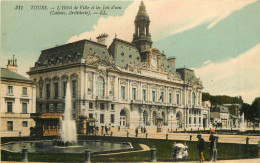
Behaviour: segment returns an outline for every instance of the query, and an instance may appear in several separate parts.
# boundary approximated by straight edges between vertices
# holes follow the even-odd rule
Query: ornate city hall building
[[[142,1],[134,22],[135,28],[135,32],[133,36],[132,43],[118,38],[114,38],[110,46],[106,45],[107,34],[102,34],[97,37],[97,41],[89,40],[83,40],[43,50],[34,67],[32,67],[28,73],[30,77],[37,85],[37,113],[64,113],[64,103],[67,85],[71,87],[73,118],[78,121],[82,117],[95,118],[97,126],[111,125],[113,127],[125,127],[134,128],[140,126],[151,128],[157,125],[157,118],[161,116],[163,128],[167,129],[176,128],[203,127],[202,104],[202,82],[195,75],[193,70],[186,68],[175,69],[175,57],[167,58],[165,54],[157,49],[152,47],[152,40],[149,32],[150,24],[150,20]]]

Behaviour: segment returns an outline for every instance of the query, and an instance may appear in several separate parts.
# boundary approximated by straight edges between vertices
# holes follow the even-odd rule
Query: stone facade
[[[167,59],[165,54],[157,49],[150,47],[152,44],[149,32],[149,23],[146,17],[146,37],[135,33],[132,43],[115,38],[112,43],[108,48],[104,43],[106,41],[98,42],[87,40],[83,40],[49,49],[43,50],[36,64],[28,73],[31,79],[37,83],[37,113],[52,112],[64,112],[64,88],[70,84],[72,95],[73,118],[77,120],[79,116],[86,116],[97,119],[96,125],[101,126],[110,125],[114,127],[125,127],[134,128],[140,126],[145,126],[151,128],[157,125],[156,118],[160,115],[163,119],[163,128],[177,128],[202,127],[202,82],[195,75],[194,71],[186,68],[183,68],[175,70],[174,63],[176,58],[171,58]],[[137,15],[138,19],[137,28],[143,16],[148,16],[141,11],[138,11],[142,13]],[[144,10],[145,8],[142,1],[139,10]],[[138,44],[145,44],[144,46]]]
[[[36,85],[30,80],[14,72],[4,68],[1,68],[1,80],[0,91],[1,89],[0,96],[0,116],[1,122],[0,135],[4,137],[5,136],[30,136],[30,127],[34,127],[35,125],[34,121],[30,117],[30,113],[35,113],[36,103]]]

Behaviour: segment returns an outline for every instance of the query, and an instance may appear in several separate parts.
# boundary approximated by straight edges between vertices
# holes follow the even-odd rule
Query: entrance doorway
[[[179,111],[176,115],[177,125],[179,128],[182,128],[182,113]]]
[[[143,114],[143,125],[145,126],[147,123],[147,116],[148,116],[146,111],[144,111]]]
[[[124,128],[126,127],[126,114],[125,110],[121,110],[120,115],[120,126]]]

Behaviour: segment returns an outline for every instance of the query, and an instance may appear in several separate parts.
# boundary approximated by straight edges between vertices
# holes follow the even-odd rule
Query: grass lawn
[[[108,141],[127,142],[131,142],[134,148],[129,150],[140,150],[141,148],[138,144],[145,144],[150,147],[154,146],[157,150],[157,161],[172,161],[171,146],[175,140],[162,140],[156,139],[134,138],[111,137],[107,136],[106,137],[100,136],[83,136],[81,135],[77,137],[81,140],[103,140]],[[233,159],[254,158],[258,156],[258,150],[257,145],[232,144],[223,143],[218,143],[218,159]],[[106,161],[104,162],[112,161],[110,162],[119,161],[150,161],[150,151],[146,151],[148,152],[143,152],[123,154],[118,155],[98,156],[92,156],[90,161]],[[75,162],[84,160],[83,154],[37,154],[29,153],[29,161],[58,161]],[[189,148],[188,151],[189,155],[188,160],[199,160],[198,152],[196,148],[197,142],[189,142],[188,140],[187,144]],[[46,139],[54,139],[55,137],[20,137],[15,138],[3,138],[1,143],[5,143],[11,141],[41,140]],[[4,151],[1,151],[3,161],[21,161],[21,153],[12,153]],[[206,143],[206,149],[204,152],[204,157],[208,160],[209,156],[208,143]],[[118,151],[113,151],[113,153],[117,152],[128,151],[126,150],[122,150]],[[176,140],[177,144],[178,142],[182,143],[185,141],[180,141]],[[99,153],[93,153],[94,155]],[[106,151],[102,153],[107,153]]]

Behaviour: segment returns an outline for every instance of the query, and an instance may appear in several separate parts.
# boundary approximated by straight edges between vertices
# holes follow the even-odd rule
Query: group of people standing
[[[184,144],[180,143],[176,144],[176,142],[175,141],[172,147],[173,159],[175,161],[181,161],[185,160],[188,156],[188,147],[185,142]],[[209,146],[209,151],[210,155],[209,160],[212,161],[216,161],[217,159],[217,137],[212,134],[211,134],[209,138],[210,143]],[[205,161],[204,154],[205,146],[205,142],[200,133],[199,135],[198,133],[197,138],[198,138],[197,147],[198,153],[199,151],[200,162],[204,162]]]
[[[217,159],[217,137],[212,134],[211,134],[209,138],[210,143],[209,146],[209,151],[210,155],[209,160],[212,161],[216,161]],[[202,138],[200,134],[197,136],[198,140],[197,148],[199,152],[200,162],[204,162],[205,161],[204,154],[205,146],[205,142],[203,138]]]
[[[141,133],[146,133],[147,132],[145,127],[141,127]],[[135,129],[136,137],[138,137],[138,132],[139,128],[138,127]]]

